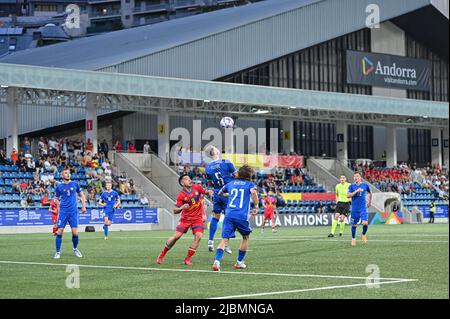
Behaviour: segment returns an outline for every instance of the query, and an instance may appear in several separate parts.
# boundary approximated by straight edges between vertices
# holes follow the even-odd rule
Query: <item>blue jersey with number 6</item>
[[[250,208],[251,190],[256,188],[255,184],[249,181],[241,180],[234,180],[223,187],[221,191],[229,194],[228,202],[225,215],[227,218],[231,218],[243,220],[247,220]]]
[[[228,160],[216,160],[211,162],[206,166],[205,173],[207,174],[208,180],[212,181],[214,185],[214,189],[215,193],[216,193],[225,185],[233,180],[233,175],[236,171],[236,169],[232,163]]]

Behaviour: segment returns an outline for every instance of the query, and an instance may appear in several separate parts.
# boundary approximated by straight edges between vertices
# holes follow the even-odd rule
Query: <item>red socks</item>
[[[192,256],[196,253],[196,250],[191,248],[188,249],[188,253],[186,259],[186,260],[190,260]]]

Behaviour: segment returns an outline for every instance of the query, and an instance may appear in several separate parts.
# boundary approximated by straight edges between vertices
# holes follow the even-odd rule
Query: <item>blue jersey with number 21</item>
[[[221,192],[229,194],[228,202],[225,214],[226,218],[231,218],[243,220],[247,220],[250,208],[251,190],[256,188],[255,184],[249,181],[241,180],[235,180],[225,185],[222,189]]]

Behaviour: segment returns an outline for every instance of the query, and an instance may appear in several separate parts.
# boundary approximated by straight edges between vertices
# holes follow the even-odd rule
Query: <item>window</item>
[[[307,156],[315,156],[336,157],[336,142],[335,144],[336,129],[335,124],[329,123],[301,122],[294,122],[294,148],[296,153]]]
[[[346,72],[345,68],[346,52],[347,49],[356,49],[364,51],[370,51],[370,29],[364,29],[291,54],[249,69],[225,77],[219,80],[227,82],[248,84],[265,85],[271,86],[325,91],[342,92],[371,95],[372,91],[370,86],[347,84],[345,76]]]

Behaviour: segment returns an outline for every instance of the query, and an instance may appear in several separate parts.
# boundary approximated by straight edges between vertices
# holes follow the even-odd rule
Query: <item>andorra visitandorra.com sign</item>
[[[382,87],[410,89],[411,90],[430,91],[431,67],[431,63],[427,60],[408,58],[400,56],[354,51],[347,50],[347,60],[346,58],[347,83],[354,84],[368,85]]]

